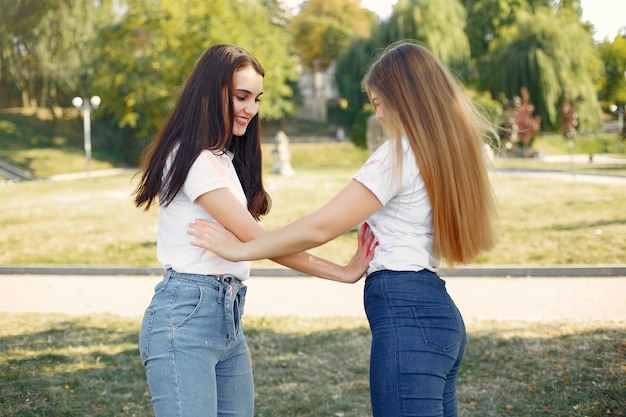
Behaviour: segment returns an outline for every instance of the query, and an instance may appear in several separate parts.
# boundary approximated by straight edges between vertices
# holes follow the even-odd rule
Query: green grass
[[[155,241],[157,209],[147,213],[133,207],[131,195],[136,179],[127,173],[111,177],[78,179],[70,181],[33,181],[0,186],[0,198],[3,208],[0,218],[0,265],[156,266]],[[625,264],[626,244],[626,193],[623,186],[560,182],[514,177],[496,174],[493,181],[499,204],[499,244],[494,250],[475,259],[477,264],[511,265]],[[269,229],[275,229],[310,212],[328,200],[348,182],[358,166],[357,161],[327,169],[294,165],[295,175],[291,177],[267,174],[266,183],[273,200],[273,208],[262,224]],[[351,232],[313,251],[317,254],[341,262],[347,262],[355,248],[355,233]],[[305,145],[311,155],[328,154],[349,145],[343,144]],[[268,260],[254,263],[259,267],[276,266]]]
[[[86,168],[82,119],[78,117],[74,110],[66,110],[64,115],[59,109],[56,113],[56,118],[52,118],[51,113],[45,110],[36,111],[32,110],[15,109],[0,111],[0,159],[12,164],[36,177],[45,178],[52,175],[76,172],[84,172]],[[99,158],[100,154],[96,135],[92,135],[93,154],[90,164],[90,170],[108,169],[114,167],[112,162]]]
[[[12,109],[0,110],[0,159],[13,164],[39,178],[45,178],[53,175],[85,171],[86,164],[83,146],[82,120],[74,109],[56,109],[55,119],[48,110]],[[342,149],[347,151],[341,155],[331,150],[329,155],[324,154],[327,150],[314,144],[302,144],[304,152],[294,151],[292,164],[300,166],[329,169],[338,166],[343,166],[356,160],[362,161],[367,153],[364,149],[357,149],[351,146]],[[266,167],[271,167],[271,152],[275,135],[278,130],[283,130],[290,136],[317,137],[315,136],[334,137],[333,126],[300,120],[285,120],[264,125],[264,148],[266,152]],[[573,167],[569,164],[547,164],[537,160],[507,159],[497,159],[496,167],[574,170],[581,172],[604,173],[626,175],[626,163],[610,165],[602,164],[579,164]],[[618,154],[617,134],[593,133],[576,136],[575,141],[574,154]],[[565,155],[569,153],[567,141],[559,134],[540,134],[534,140],[533,150],[549,155]],[[98,140],[98,123],[96,118],[92,124],[92,134],[93,156],[91,162],[91,170],[114,168],[114,164],[107,158]],[[341,160],[338,156],[347,157],[348,161]],[[625,154],[619,156],[626,158]]]
[[[116,176],[99,178],[95,176],[68,181],[35,181],[0,185],[1,214],[0,265],[156,266],[155,249],[156,210],[146,213],[133,207],[131,194],[137,181],[132,170]],[[540,180],[496,174],[492,177],[499,204],[499,245],[492,251],[475,260],[476,264],[517,265],[624,264],[626,249],[626,191],[623,186]],[[268,229],[278,228],[320,207],[345,185],[368,156],[368,152],[349,143],[292,143],[290,148],[295,176],[287,177],[271,174],[273,142],[263,143],[265,182],[273,202],[272,210],[262,223]],[[0,111],[0,156],[8,154],[11,161],[24,160],[22,166],[44,176],[70,172],[85,172],[80,120],[58,116],[56,122],[42,114]],[[561,170],[572,174],[597,173],[626,176],[626,155],[611,154],[610,162],[584,162],[573,164],[567,162],[549,163],[538,159],[496,158],[493,164],[495,169]],[[348,261],[355,248],[355,233],[351,232],[313,251],[317,254],[344,263]],[[548,155],[567,155],[567,142],[560,135],[542,135],[536,138],[534,147]],[[606,150],[615,142],[609,134],[576,137],[576,153],[591,149]],[[320,133],[321,127],[291,122],[283,126],[291,135],[298,132],[297,126],[302,125],[304,133]],[[92,170],[112,167],[94,156]],[[276,266],[269,261],[255,262],[257,267]]]
[[[458,406],[461,417],[508,416],[626,416],[626,406],[624,402],[626,373],[626,322],[554,322],[538,323],[479,321],[468,323],[468,345],[458,384]],[[4,417],[43,416],[138,417],[151,416],[147,384],[136,346],[139,318],[108,315],[79,316],[24,314],[0,314],[0,408]],[[328,416],[363,417],[371,415],[368,390],[368,370],[370,335],[365,319],[350,318],[300,319],[296,318],[248,318],[244,325],[253,357],[256,391],[256,417],[321,417]]]
[[[0,159],[14,165],[38,178],[46,178],[54,175],[70,173],[80,173],[86,171],[86,163],[82,119],[76,109],[55,109],[55,118],[48,109],[16,109],[0,109]],[[266,166],[271,167],[271,150],[274,145],[275,134],[281,129],[290,136],[313,137],[334,137],[334,130],[332,126],[303,120],[287,120],[264,125],[263,130],[264,147],[267,151]],[[99,138],[99,127],[97,118],[92,121],[92,157],[90,161],[90,170],[97,170],[115,168],[114,163],[108,158]],[[307,163],[321,160],[336,161],[336,159],[325,157],[318,158],[312,154],[303,154],[304,157],[313,159]],[[357,150],[357,152],[348,152],[349,158],[359,157],[365,150]]]
[[[614,154],[618,152],[618,133],[587,133],[578,135],[573,138],[573,153],[582,154]],[[547,155],[568,154],[570,150],[568,142],[562,135],[550,133],[541,133],[533,140],[533,149]]]
[[[626,322],[526,322],[468,321],[468,345],[458,385],[459,416],[626,416]],[[108,315],[80,316],[0,313],[0,414],[7,417],[46,416],[148,417],[152,415],[144,372],[137,353],[139,318]],[[156,210],[146,213],[133,207],[130,197],[135,183],[130,172],[110,177],[95,177],[58,182],[38,181],[0,185],[0,265],[54,265],[155,266],[155,242]],[[254,360],[256,392],[256,417],[370,416],[367,375],[370,333],[364,319],[344,318],[312,319],[284,318],[248,318],[244,324]],[[483,264],[623,264],[626,251],[626,195],[624,187],[527,179],[497,175],[493,176],[500,209],[500,243],[494,251],[475,260]],[[277,228],[320,206],[344,186],[368,154],[346,143],[292,144],[294,177],[270,175],[272,143],[263,145],[267,185],[275,206],[263,223],[269,229]],[[1,113],[0,118],[0,156],[41,177],[85,170],[80,121],[70,119],[57,121],[54,127],[45,116]],[[523,168],[626,175],[626,163],[604,164],[548,164],[541,160],[495,159],[495,168]],[[345,263],[355,248],[354,231],[314,251],[318,254]],[[577,139],[575,153],[615,153],[610,135]],[[535,148],[549,155],[568,154],[567,143],[557,135],[537,137]],[[94,154],[93,170],[113,167]],[[305,133],[319,133],[319,127],[307,126]],[[275,266],[268,260],[256,266]],[[289,135],[299,132],[290,126]]]
[[[494,160],[494,167],[504,169],[525,169],[538,170],[561,171],[585,174],[615,175],[626,176],[626,154],[618,152],[617,134],[601,133],[603,134],[593,134],[581,135],[574,138],[574,148],[570,150],[567,141],[561,135],[553,134],[542,134],[535,138],[533,145],[533,150],[541,153],[548,158],[556,155],[565,156],[562,162],[548,162],[539,158],[511,158],[499,157]],[[569,157],[570,153],[579,156],[572,161]],[[609,161],[602,161],[603,157],[610,157]],[[592,156],[592,162],[589,162],[589,156]]]

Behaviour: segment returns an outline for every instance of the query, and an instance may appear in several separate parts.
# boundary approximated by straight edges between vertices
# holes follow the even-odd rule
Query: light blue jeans
[[[456,379],[462,361],[466,340],[465,327],[459,311],[445,289],[445,282],[432,272],[423,270],[415,272],[378,271],[366,277],[364,299],[366,312],[372,333],[372,344],[370,362],[370,387],[373,417],[457,417],[456,394]]]
[[[139,337],[140,356],[145,366],[155,417],[252,417],[254,410],[254,390],[252,369],[247,347],[241,324],[245,300],[246,287],[237,278],[226,275],[203,275],[185,274],[167,270],[162,281],[156,286],[154,295],[144,314]]]

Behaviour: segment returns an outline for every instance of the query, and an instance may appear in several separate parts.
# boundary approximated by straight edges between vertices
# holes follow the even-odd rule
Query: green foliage
[[[94,57],[91,53],[99,30],[103,24],[113,20],[113,0],[104,0],[97,2],[90,0],[44,0],[36,2],[28,1],[2,0],[0,6],[2,13],[0,20],[0,85],[12,87],[20,91],[24,106],[39,106],[68,105],[74,95],[90,95],[90,81],[93,74],[91,65]]]
[[[21,95],[26,105],[69,107],[72,96],[102,96],[102,107],[92,115],[103,129],[101,143],[106,144],[108,153],[127,163],[136,163],[141,150],[158,129],[161,122],[173,106],[176,95],[203,51],[215,43],[232,43],[244,47],[257,57],[266,69],[264,103],[261,115],[265,120],[277,120],[293,112],[291,81],[296,79],[296,63],[289,53],[289,35],[285,30],[286,18],[278,0],[249,1],[191,0],[127,0],[121,3],[111,0],[43,0],[39,2],[0,0],[3,12],[0,17],[0,99],[5,105],[17,101],[12,97]],[[124,9],[114,9],[114,5],[123,5]]]
[[[530,93],[530,101],[535,105],[536,111],[542,118],[542,126],[547,129],[558,129],[558,109],[563,99],[567,95],[578,101],[578,112],[581,125],[587,128],[598,126],[600,119],[600,113],[593,82],[601,71],[601,64],[589,33],[580,23],[577,16],[569,10],[558,12],[548,8],[540,8],[534,13],[520,12],[515,23],[502,29],[500,37],[494,40],[490,46],[490,54],[482,60],[481,71],[484,84],[489,88],[494,97],[504,96],[511,98],[518,95],[522,87],[527,87]]]
[[[606,40],[599,45],[598,47],[604,66],[604,72],[599,81],[600,100],[610,103],[618,103],[622,105],[626,104],[626,36],[616,36],[613,42]]]
[[[365,131],[365,120],[357,120],[357,116],[361,113],[363,107],[369,103],[369,99],[362,89],[361,81],[369,64],[374,57],[375,51],[384,45],[381,43],[377,43],[376,37],[368,39],[356,39],[352,42],[351,47],[347,49],[338,57],[336,65],[336,80],[339,93],[345,105],[342,110],[343,116],[343,126],[349,130],[352,130],[357,136],[351,136],[357,143],[361,141],[365,142],[364,134],[358,133],[358,131]]]
[[[391,42],[403,39],[415,39],[425,44],[446,65],[457,72],[466,73],[469,64],[470,48],[468,39],[464,31],[465,27],[465,10],[459,0],[399,0],[385,26],[386,33],[382,35],[385,43]]]
[[[367,148],[367,119],[375,113],[371,105],[365,105],[357,115],[352,126],[352,129],[350,137],[353,143],[357,146],[363,148]]]
[[[360,7],[359,1],[351,0],[310,0],[305,2],[299,14],[292,19],[290,26],[293,36],[294,46],[299,53],[305,65],[318,65],[324,68],[338,57],[342,50],[346,48],[353,38],[366,38],[370,36],[371,29],[376,16],[368,10]]]
[[[475,90],[467,90],[466,93],[471,99],[473,103],[480,112],[490,123],[495,129],[501,124],[503,116],[503,109],[501,103],[491,98],[490,94],[483,92],[479,92]],[[495,148],[499,148],[498,138],[494,137],[490,137],[486,140]]]
[[[552,8],[556,10],[568,10],[575,13],[580,17],[582,16],[580,0],[561,0],[556,2],[552,0],[464,0],[467,16],[466,32],[470,42],[472,58],[477,59],[486,54],[491,41],[500,37],[502,29],[515,23],[520,12],[532,12],[542,8]]]
[[[625,42],[623,35],[594,47],[591,40],[592,26],[581,22],[580,0],[399,0],[388,20],[378,21],[373,13],[361,7],[357,0],[310,0],[304,3],[299,15],[292,19],[282,0],[120,0],[46,0],[32,1],[0,0],[0,106],[69,107],[72,96],[103,96],[101,108],[92,114],[101,152],[126,164],[136,164],[140,153],[172,107],[177,94],[202,52],[214,43],[237,43],[257,56],[267,71],[261,117],[266,121],[278,121],[293,113],[297,58],[306,66],[315,58],[322,69],[336,59],[336,80],[341,97],[328,112],[332,122],[343,126],[358,143],[364,136],[365,127],[357,119],[368,102],[359,82],[372,57],[389,43],[402,38],[416,39],[427,45],[466,82],[498,99],[504,95],[510,98],[518,94],[521,86],[527,86],[545,129],[557,130],[559,122],[558,107],[566,94],[576,101],[582,131],[595,129],[600,119],[596,93],[604,103],[626,102]],[[492,118],[497,116],[498,109],[481,93],[474,97]],[[53,117],[66,117],[65,113],[52,112]],[[293,55],[296,46],[301,57]]]
[[[370,63],[388,44],[404,39],[415,39],[423,43],[433,50],[445,64],[450,66],[461,77],[467,73],[469,58],[469,44],[463,30],[464,24],[464,10],[458,0],[401,0],[394,8],[389,19],[380,23],[375,29],[371,37],[367,39],[356,39],[337,57],[336,81],[341,98],[346,101],[345,118],[350,121],[344,124],[352,132],[351,137],[355,144],[362,146],[365,142],[365,125],[368,111],[364,107],[370,102],[362,90],[360,82]]]
[[[242,1],[223,2],[219,0],[188,0],[183,4],[178,0],[164,0],[157,3],[143,0],[130,0],[128,11],[118,23],[110,25],[102,31],[98,51],[96,85],[102,93],[103,102],[100,119],[107,120],[111,134],[109,143],[116,153],[128,155],[135,160],[140,149],[157,131],[164,118],[173,106],[176,95],[193,69],[197,60],[206,49],[217,43],[232,43],[243,47],[258,58],[266,70],[261,116],[267,120],[279,119],[292,112],[290,81],[295,80],[295,63],[288,54],[288,36],[280,26],[272,24],[267,10],[259,4]]]

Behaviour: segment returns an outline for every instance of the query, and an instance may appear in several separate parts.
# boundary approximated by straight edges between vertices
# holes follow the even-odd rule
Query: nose
[[[258,103],[255,101],[248,101],[244,107],[244,113],[247,115],[255,115],[258,110]]]

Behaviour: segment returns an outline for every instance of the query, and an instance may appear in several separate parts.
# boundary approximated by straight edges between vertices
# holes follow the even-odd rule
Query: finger
[[[210,241],[211,236],[209,234],[201,232],[202,231],[188,230],[187,233],[188,235],[193,236],[199,239],[207,241]]]
[[[208,229],[208,224],[192,223],[191,223],[187,225],[192,229],[200,232],[207,231]]]
[[[201,219],[196,219],[195,218],[194,223],[189,224],[196,228],[200,230],[211,230],[223,228],[220,224],[216,222],[211,220]]]
[[[368,244],[367,253],[366,251],[367,257],[373,257],[373,255],[377,246],[378,246],[378,242],[374,242],[373,244],[371,243]]]
[[[370,230],[365,239],[363,243],[369,246],[371,246],[375,239],[375,236]]]
[[[364,222],[361,226],[359,230],[358,236],[359,242],[362,246],[365,242],[365,233],[366,225],[368,225]]]

